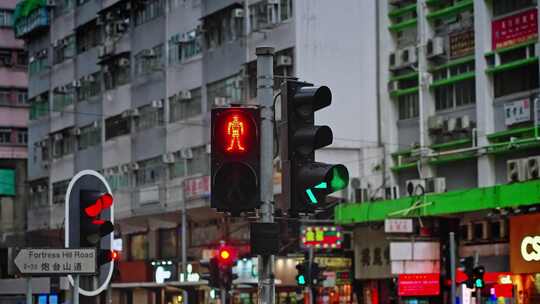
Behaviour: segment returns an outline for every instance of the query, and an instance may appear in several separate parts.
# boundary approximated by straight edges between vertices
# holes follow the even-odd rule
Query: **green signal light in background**
[[[484,283],[482,279],[478,278],[475,281],[475,287],[479,288],[483,288],[484,287]]]
[[[303,275],[298,275],[297,277],[297,281],[298,285],[305,285],[306,283],[305,276]]]
[[[331,188],[335,191],[343,189],[347,186],[348,180],[348,179],[341,175],[341,174],[340,170],[336,167],[335,166],[332,170],[332,178],[330,182]]]

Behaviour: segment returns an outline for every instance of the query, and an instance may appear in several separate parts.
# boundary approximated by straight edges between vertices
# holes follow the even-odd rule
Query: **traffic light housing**
[[[310,264],[308,260],[303,262],[296,265],[297,273],[296,278],[296,282],[298,286],[315,286],[319,284],[322,280],[322,274],[323,268],[320,267],[318,263],[313,262]]]
[[[483,288],[485,284],[484,279],[485,268],[482,266],[478,266],[474,268],[472,277],[472,281],[475,288],[481,289]]]
[[[348,171],[343,164],[328,164],[315,161],[315,151],[333,143],[333,133],[329,126],[315,126],[315,112],[330,105],[332,97],[331,91],[327,86],[316,87],[306,83],[294,81],[287,81],[281,86],[282,110],[282,143],[280,149],[284,173],[282,181],[282,187],[289,203],[289,210],[293,213],[307,213],[312,212],[316,209],[325,207],[326,196],[332,193],[345,188],[348,184],[349,178]]]
[[[474,288],[474,282],[473,278],[474,268],[474,259],[475,258],[471,257],[460,258],[460,263],[463,269],[463,270],[467,277],[467,279],[465,282],[467,288],[472,289]]]
[[[111,207],[113,203],[113,198],[111,194],[105,192],[90,190],[80,190],[80,222],[79,237],[80,247],[96,247],[98,254],[98,267],[114,260],[117,254],[115,251],[108,249],[101,249],[101,239],[111,234],[114,230],[114,226],[111,221],[102,219],[102,211]]]
[[[296,265],[297,273],[296,277],[296,281],[298,286],[307,286],[309,281],[308,273],[307,271],[309,266],[307,264],[309,263],[303,262],[305,263],[300,263]]]
[[[211,191],[211,207],[223,212],[227,212],[238,216],[241,212],[254,210],[260,206],[260,109],[252,106],[243,106],[241,107],[213,108],[211,115]]]
[[[201,261],[200,265],[204,267],[208,268],[208,273],[204,274],[201,275],[201,279],[206,280],[210,283],[207,284],[212,288],[219,288],[220,286],[220,273],[218,263],[218,261],[216,257],[214,257],[207,261]]]

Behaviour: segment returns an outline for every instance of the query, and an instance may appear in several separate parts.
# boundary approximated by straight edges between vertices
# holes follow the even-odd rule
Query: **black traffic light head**
[[[201,279],[206,280],[210,283],[207,284],[212,288],[219,288],[220,282],[219,276],[220,278],[220,276],[218,263],[217,258],[214,257],[207,261],[201,261],[200,264],[203,268],[204,267],[208,268],[208,273],[204,274],[201,275]]]
[[[473,284],[475,288],[479,288],[479,289],[483,288],[485,284],[484,279],[485,268],[482,266],[478,266],[474,268],[472,278]]]
[[[98,266],[114,261],[117,254],[113,251],[108,249],[100,249],[101,238],[102,238],[114,232],[114,226],[111,221],[102,218],[102,211],[111,207],[113,203],[113,198],[111,194],[98,191],[88,190],[80,190],[80,236],[79,238],[81,247],[98,247]]]
[[[349,175],[345,166],[315,162],[315,151],[333,143],[332,130],[327,126],[315,126],[315,112],[330,105],[332,97],[330,89],[324,86],[316,87],[306,83],[294,81],[288,81],[282,85],[281,91],[282,101],[282,121],[281,126],[282,134],[281,158],[284,165],[284,175],[282,187],[289,203],[289,209],[292,213],[303,212],[312,212],[318,208],[324,207],[326,195],[345,188],[348,184]]]
[[[474,281],[473,277],[474,269],[474,259],[475,258],[471,257],[460,258],[460,263],[463,270],[467,277],[466,281],[465,282],[466,286],[471,289],[474,288]]]
[[[296,281],[298,286],[307,286],[309,281],[307,270],[308,268],[307,269],[308,266],[306,262],[302,263],[300,263],[296,265],[297,273],[296,277]]]
[[[260,108],[249,106],[243,107],[213,108],[211,116],[211,184],[211,206],[219,211],[229,212],[234,215],[260,207]]]

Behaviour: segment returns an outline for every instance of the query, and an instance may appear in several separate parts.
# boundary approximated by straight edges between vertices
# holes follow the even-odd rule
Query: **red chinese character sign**
[[[400,274],[398,280],[398,292],[399,296],[434,296],[440,294],[440,274],[436,273],[431,273],[429,274]]]
[[[524,12],[514,15],[496,20],[492,22],[492,46],[493,50],[508,47],[512,45],[529,41],[538,38],[538,22],[537,9],[531,9]]]
[[[319,249],[337,249],[341,248],[343,240],[343,235],[341,227],[331,226],[306,226],[302,228],[301,235],[301,244],[303,248],[309,248],[311,247]]]

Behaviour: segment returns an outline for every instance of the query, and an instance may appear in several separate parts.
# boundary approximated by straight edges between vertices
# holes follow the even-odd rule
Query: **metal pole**
[[[225,304],[227,303],[226,300],[227,297],[226,290],[223,288],[220,289],[221,293],[221,304]]]
[[[449,238],[450,246],[450,261],[451,283],[451,299],[450,303],[455,304],[456,300],[456,251],[455,236],[454,232],[450,232]]]
[[[256,47],[257,63],[257,97],[261,110],[261,163],[260,167],[261,177],[261,199],[262,203],[261,210],[261,222],[270,223],[274,223],[273,210],[273,181],[274,135],[273,137],[274,125],[273,94],[273,60],[274,48],[270,47]],[[274,304],[274,283],[273,271],[274,265],[274,255],[261,255],[259,259],[259,303],[264,304]]]
[[[73,296],[72,303],[75,304],[79,304],[79,276],[80,275],[77,274],[73,275],[74,284],[73,285]]]
[[[312,284],[313,284],[313,280],[311,271],[314,257],[314,252],[313,247],[310,247],[309,250],[309,257],[308,272],[309,282],[307,282],[309,290],[309,292],[310,302],[308,303],[315,304],[316,302],[315,297],[315,293]]]
[[[183,199],[182,206],[181,230],[182,238],[182,258],[181,256],[182,262],[182,273],[184,281],[187,281],[187,202],[185,193],[183,188],[182,191],[182,195]],[[187,176],[188,176],[187,171],[187,159],[183,159],[184,173],[184,184]],[[188,299],[188,290],[183,290],[183,303],[188,304],[189,300]]]
[[[33,301],[32,292],[31,277],[28,277],[26,280],[26,304],[32,304]]]

